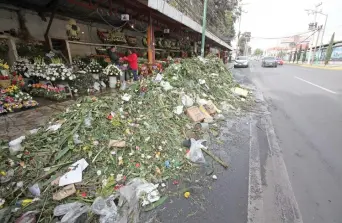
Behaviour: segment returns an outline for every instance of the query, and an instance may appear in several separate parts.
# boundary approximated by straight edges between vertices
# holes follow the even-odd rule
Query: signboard
[[[121,17],[121,21],[129,21],[129,14],[122,14]]]

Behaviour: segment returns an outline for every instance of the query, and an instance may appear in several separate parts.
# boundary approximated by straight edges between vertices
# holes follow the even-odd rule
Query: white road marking
[[[318,85],[303,79],[296,76],[293,77],[295,78],[302,81],[307,83],[311,85],[319,88],[333,94],[338,94],[337,92],[333,91]]]

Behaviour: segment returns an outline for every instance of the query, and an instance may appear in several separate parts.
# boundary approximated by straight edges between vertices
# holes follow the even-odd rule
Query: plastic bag
[[[102,223],[114,223],[118,221],[119,217],[117,211],[117,207],[114,202],[115,197],[113,195],[105,199],[101,197],[97,197],[92,205],[91,209],[95,214],[100,215],[99,222]]]
[[[91,127],[91,123],[92,119],[91,113],[89,112],[87,117],[85,118],[84,123],[86,127]]]
[[[126,81],[123,81],[121,85],[120,90],[123,91],[126,89],[126,84],[127,86]]]
[[[158,73],[155,78],[154,81],[154,82],[158,82],[162,81],[163,77],[163,75],[159,73]]]
[[[76,221],[79,217],[90,210],[90,208],[88,205],[78,202],[72,202],[74,203],[69,203],[56,206],[54,210],[54,216],[63,216],[63,217],[60,222],[63,223],[72,223]]]
[[[22,136],[18,138],[9,142],[9,150],[11,155],[16,155],[16,153],[23,150],[22,146],[21,145],[22,142],[25,138],[25,136]]]
[[[79,135],[78,134],[74,134],[73,137],[74,144],[77,145],[83,143],[80,139],[79,141]]]
[[[187,107],[189,107],[193,106],[193,102],[194,103],[192,98],[189,96],[185,94],[183,94],[181,100],[182,100],[182,104]]]
[[[163,90],[167,91],[172,89],[173,88],[170,84],[169,82],[165,81],[161,81],[160,84],[163,89]]]
[[[32,186],[30,187],[29,188],[30,193],[36,197],[39,197],[41,192],[38,184],[37,183]]]
[[[195,139],[191,138],[191,142],[190,151],[186,154],[186,158],[187,158],[193,162],[196,163],[205,163],[204,155],[203,154],[201,150],[201,148],[208,149],[202,143],[207,141],[205,140],[198,140],[196,141]]]

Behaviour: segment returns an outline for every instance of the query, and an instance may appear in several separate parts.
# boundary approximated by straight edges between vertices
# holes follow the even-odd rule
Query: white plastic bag
[[[193,102],[194,103],[192,98],[189,96],[185,94],[183,94],[181,98],[182,102],[182,103],[185,107],[189,107],[193,106]]]
[[[102,223],[114,223],[118,221],[119,217],[117,211],[117,207],[114,202],[115,197],[113,195],[105,199],[101,197],[97,197],[92,205],[92,210],[95,214],[100,215],[99,222]]]
[[[160,84],[164,91],[167,91],[172,89],[173,88],[170,84],[169,82],[165,81],[161,81]]]
[[[163,77],[163,75],[159,73],[158,73],[155,78],[154,81],[154,82],[158,82],[162,81]]]
[[[186,158],[187,158],[193,162],[196,163],[205,163],[204,155],[203,154],[201,148],[208,149],[202,143],[207,141],[205,140],[198,140],[196,141],[195,139],[191,138],[191,142],[190,151],[186,154]]]
[[[75,203],[70,203],[59,205],[54,209],[54,215],[57,216],[63,216],[63,217],[60,222],[63,223],[74,223],[82,214],[86,213],[90,210],[89,206],[78,202],[73,202]]]
[[[9,142],[9,150],[11,155],[16,155],[16,153],[23,150],[22,146],[21,145],[22,142],[25,138],[25,136],[22,136],[18,138]]]

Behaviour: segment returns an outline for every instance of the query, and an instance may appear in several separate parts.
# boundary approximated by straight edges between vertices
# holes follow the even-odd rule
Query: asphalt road
[[[268,108],[271,113],[271,118],[280,152],[275,156],[276,152],[268,147],[274,143],[266,142],[262,143],[263,139],[259,139],[262,184],[263,188],[263,222],[293,222],[316,223],[342,223],[342,217],[342,124],[342,71],[337,71],[307,68],[291,65],[278,66],[278,68],[262,68],[259,62],[252,62],[250,68],[234,69],[234,74],[237,79],[247,83],[251,80],[263,94],[268,104]],[[276,217],[269,213],[276,209],[280,214]],[[285,194],[281,199],[279,195]]]

